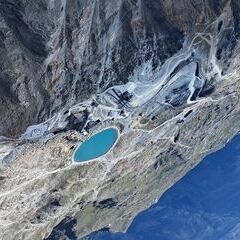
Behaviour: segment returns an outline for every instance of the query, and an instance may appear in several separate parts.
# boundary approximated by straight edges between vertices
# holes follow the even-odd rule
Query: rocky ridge
[[[0,62],[1,69],[1,112],[5,114],[0,123],[1,144],[0,197],[0,239],[47,239],[59,234],[58,227],[70,221],[74,239],[80,238],[100,229],[108,228],[114,231],[125,231],[135,216],[154,202],[171,186],[198,163],[204,156],[220,147],[240,129],[239,119],[239,41],[240,7],[238,1],[200,1],[180,0],[177,4],[172,1],[91,1],[40,1],[33,6],[33,1],[1,1],[0,14],[0,49],[5,59]],[[114,149],[99,160],[83,164],[77,164],[72,161],[72,155],[76,146],[87,137],[83,133],[92,133],[109,126],[117,126],[122,134]],[[69,239],[66,233],[64,238]]]

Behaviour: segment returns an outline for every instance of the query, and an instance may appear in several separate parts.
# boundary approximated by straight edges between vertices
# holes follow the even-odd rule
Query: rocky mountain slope
[[[219,148],[240,129],[239,113],[240,44],[240,4],[238,0],[180,0],[176,1],[170,0],[95,0],[91,1],[79,0],[68,1],[64,0],[39,1],[27,0],[0,0],[0,106],[0,160],[0,239],[54,239],[63,226],[70,225],[73,233],[70,239],[77,239],[102,228],[109,228],[114,231],[124,231],[128,227],[134,216],[151,205],[165,191],[199,162],[206,154]],[[93,133],[107,126],[117,126],[122,134],[115,148],[105,156],[87,164],[77,164],[72,162],[72,154],[76,146],[87,137],[82,132]]]

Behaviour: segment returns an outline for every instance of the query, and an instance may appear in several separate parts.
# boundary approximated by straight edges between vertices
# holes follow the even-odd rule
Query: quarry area
[[[170,51],[164,44],[167,54],[156,50],[140,48],[146,58],[137,64],[137,60],[129,74],[122,74],[126,79],[117,80],[115,73],[131,65],[126,63],[118,63],[121,68],[108,73],[102,84],[88,86],[89,90],[79,87],[79,93],[73,93],[70,87],[65,85],[59,79],[59,86],[76,96],[74,100],[70,97],[48,103],[53,109],[42,109],[37,113],[38,119],[29,119],[27,108],[32,114],[36,109],[28,106],[28,96],[21,96],[24,100],[21,107],[27,103],[26,115],[19,114],[16,118],[16,125],[5,119],[6,127],[14,129],[10,134],[6,134],[4,127],[0,134],[0,206],[0,239],[16,240],[49,239],[54,236],[71,239],[62,229],[67,227],[76,239],[80,239],[96,231],[105,228],[115,231],[126,231],[136,215],[149,207],[159,199],[162,194],[194,167],[208,154],[220,148],[240,130],[240,40],[240,5],[235,1],[225,1],[218,9],[212,9],[210,4],[205,6],[207,22],[199,16],[196,21],[200,29],[195,29],[184,19],[196,14],[191,12],[178,21],[169,12],[168,19],[174,22],[183,21],[184,28],[177,33],[177,26],[169,34],[174,36],[172,40],[176,49]],[[72,157],[77,146],[94,134],[108,127],[116,127],[120,133],[116,145],[105,155],[93,161],[78,163],[73,161]],[[63,73],[58,69],[53,70],[52,62],[56,63],[65,50],[65,59],[71,58],[74,64],[75,59],[66,49],[69,39],[64,44],[64,49],[55,45],[57,30],[48,43],[54,50],[44,60],[42,64],[51,68],[43,77],[47,83],[47,75],[61,79]],[[124,6],[123,1],[112,1],[115,8],[107,1],[103,1],[109,8],[106,17],[114,9],[119,9],[121,17]],[[141,8],[138,0],[131,6],[132,20],[138,27],[139,13],[135,8]],[[92,51],[108,65],[107,54],[96,54],[96,45],[86,49]],[[91,64],[81,63],[86,72],[80,77],[87,76],[87,70],[92,74],[96,70]],[[111,22],[112,32],[120,33],[118,20]],[[157,41],[169,33],[154,36],[153,49],[158,46]],[[96,0],[94,14],[99,17],[101,10]],[[142,35],[135,28],[136,46],[143,43],[136,38]],[[5,22],[10,21],[6,15],[9,7],[4,5]],[[81,1],[87,13],[93,6],[86,7],[87,2]],[[103,69],[97,73],[100,80],[104,80]],[[45,102],[40,90],[35,97],[40,94],[39,101]],[[95,31],[93,16],[91,22],[91,31]],[[77,44],[72,42],[71,49],[77,50]],[[168,7],[163,4],[164,13],[168,14]],[[25,121],[25,116],[29,122],[25,127],[21,122]],[[111,41],[116,41],[117,36],[111,34]],[[77,86],[77,80],[73,78],[71,84]],[[78,45],[85,41],[78,36]],[[119,48],[111,43],[113,52]],[[153,51],[151,57],[146,57],[146,53]],[[37,47],[38,55],[45,55]],[[84,15],[81,19],[89,22],[88,18]],[[63,18],[59,6],[59,19]],[[187,5],[189,0],[180,0]],[[52,12],[53,5],[48,7]],[[19,123],[20,130],[16,130]]]

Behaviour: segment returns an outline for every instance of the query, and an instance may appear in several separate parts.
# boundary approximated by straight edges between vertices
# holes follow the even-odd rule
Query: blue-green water
[[[111,233],[108,229],[104,229],[98,232],[93,233],[86,238],[88,240],[240,240],[240,143],[240,135],[238,135],[222,149],[206,157],[203,161],[163,195],[159,202],[137,216],[126,233]]]
[[[99,157],[107,153],[112,147],[116,141],[118,137],[118,133],[116,129],[112,128],[108,128],[92,136],[78,147],[74,154],[74,160],[77,162],[82,162],[91,160]]]

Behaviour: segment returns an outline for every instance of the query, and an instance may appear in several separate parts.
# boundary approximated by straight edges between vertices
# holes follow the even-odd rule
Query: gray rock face
[[[1,108],[5,116],[2,120],[1,135],[16,135],[22,132],[31,123],[38,122],[48,118],[53,113],[58,111],[64,106],[73,104],[87,98],[92,94],[102,91],[111,85],[126,83],[129,75],[133,72],[134,68],[150,59],[154,69],[181,48],[184,38],[184,30],[193,30],[194,22],[191,18],[198,20],[195,15],[201,12],[197,9],[190,13],[186,12],[186,16],[182,16],[182,24],[177,17],[184,6],[185,1],[180,2],[177,6],[169,1],[165,2],[159,1],[93,1],[44,1],[11,1],[1,0],[1,36],[0,41],[2,59],[0,64],[1,68]],[[219,11],[210,8],[209,18],[214,18]],[[203,4],[196,5],[201,9]],[[217,4],[220,10],[221,5]],[[15,118],[13,123],[13,114]],[[208,17],[204,21],[208,21]]]
[[[109,228],[114,231],[125,231],[135,216],[148,207],[179,179],[197,164],[206,154],[219,148],[240,129],[239,113],[240,109],[239,95],[240,81],[240,5],[238,0],[209,0],[205,1],[185,0],[132,0],[71,0],[38,0],[0,0],[0,115],[0,139],[0,239],[49,239],[65,226],[71,228],[70,234],[74,238],[80,238],[100,229]],[[87,138],[79,130],[89,131],[90,134],[109,126],[118,126],[121,135],[117,144],[107,155],[96,161],[78,165],[72,162],[72,155],[75,147]]]

